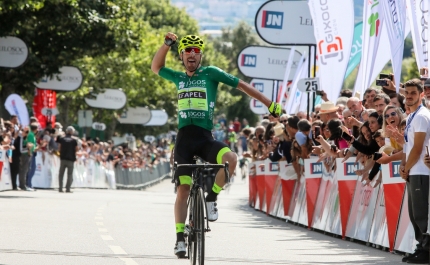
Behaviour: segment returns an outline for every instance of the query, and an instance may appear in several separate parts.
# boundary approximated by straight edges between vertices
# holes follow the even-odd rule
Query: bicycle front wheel
[[[192,256],[190,260],[192,265],[204,265],[205,245],[205,202],[203,190],[199,188],[195,196],[194,203],[194,223],[193,221],[194,227],[194,236],[191,249]]]

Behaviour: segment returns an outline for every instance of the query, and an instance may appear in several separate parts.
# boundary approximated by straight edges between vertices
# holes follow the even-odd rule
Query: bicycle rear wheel
[[[193,229],[193,237],[190,241],[190,261],[192,265],[204,265],[205,243],[205,205],[203,189],[199,188],[195,196],[194,200]]]

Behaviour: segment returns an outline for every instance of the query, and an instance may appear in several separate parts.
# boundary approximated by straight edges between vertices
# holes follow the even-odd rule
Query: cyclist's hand
[[[282,113],[282,109],[280,104],[275,102],[272,102],[269,107],[268,110],[269,108],[270,115],[271,113],[274,117],[278,117],[281,116]]]
[[[170,47],[171,46],[175,43],[177,39],[177,35],[171,32],[168,32],[165,37],[164,43],[168,46]]]

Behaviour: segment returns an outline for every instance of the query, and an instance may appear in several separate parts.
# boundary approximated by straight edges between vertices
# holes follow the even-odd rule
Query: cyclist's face
[[[189,47],[191,48],[186,48],[186,49],[182,51],[182,59],[188,71],[195,71],[198,67],[201,61],[202,54],[200,50],[200,49],[197,48],[193,49],[193,47]]]

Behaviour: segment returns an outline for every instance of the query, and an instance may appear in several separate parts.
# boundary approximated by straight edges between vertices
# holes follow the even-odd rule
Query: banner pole
[[[309,45],[309,50],[311,50],[313,46],[313,49],[314,53],[313,51],[314,56],[312,57],[313,61],[313,66],[314,64],[313,71],[313,76],[315,79],[316,75],[316,45],[311,45],[310,47]],[[315,112],[316,93],[315,91],[313,94],[313,99],[312,112]]]
[[[311,77],[311,53],[311,46],[308,46],[308,56],[309,60],[308,61],[308,77]],[[309,121],[310,117],[310,108],[311,110],[310,101],[310,93],[307,93],[307,118]]]

